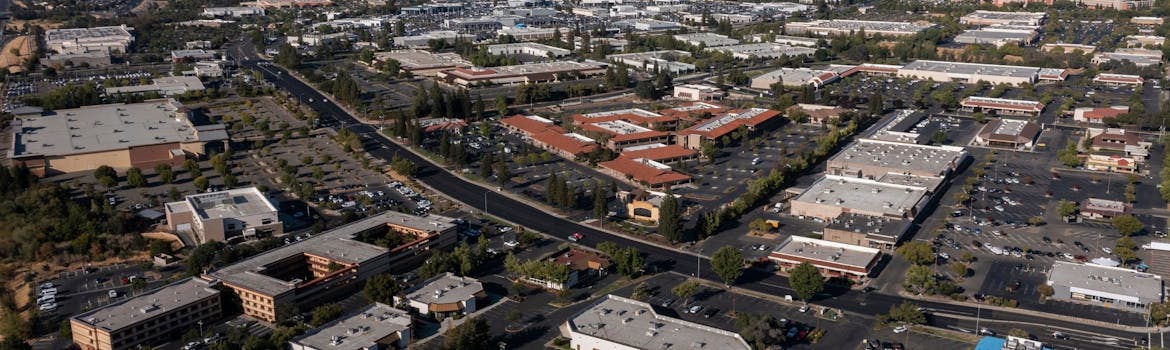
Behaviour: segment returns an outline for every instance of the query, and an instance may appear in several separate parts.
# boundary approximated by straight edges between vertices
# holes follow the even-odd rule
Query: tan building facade
[[[214,283],[195,278],[187,278],[147,293],[80,314],[69,319],[74,344],[83,350],[113,350],[130,349],[142,346],[150,347],[156,344],[172,341],[193,327],[197,327],[196,323],[205,321],[209,324],[221,317],[221,307],[220,294]]]

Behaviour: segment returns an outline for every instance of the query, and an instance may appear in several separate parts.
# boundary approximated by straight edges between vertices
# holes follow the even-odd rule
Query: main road
[[[368,149],[372,155],[387,160],[396,155],[414,162],[418,167],[416,178],[451,198],[527,228],[555,235],[566,236],[575,232],[584,234],[580,244],[594,246],[603,241],[610,241],[622,246],[632,246],[647,255],[647,262],[659,270],[666,269],[686,274],[698,273],[701,278],[722,283],[711,269],[707,258],[690,253],[646,243],[603,231],[552,215],[486,187],[463,180],[428,160],[378,135],[376,127],[362,123],[316,90],[288,74],[284,69],[253,58],[240,61],[242,66],[261,71],[266,78],[308,104],[332,125],[347,129],[369,139],[376,140],[380,146]],[[1048,318],[1029,313],[982,310],[972,306],[937,302],[876,293],[861,293],[844,288],[827,286],[826,290],[815,299],[816,304],[863,315],[872,315],[888,312],[891,306],[910,300],[932,312],[932,322],[942,325],[962,324],[975,317],[983,319],[982,326],[1005,332],[1010,328],[1021,328],[1038,335],[1051,334],[1052,329],[1065,329],[1104,338],[1127,340],[1146,337],[1146,333],[1133,333],[1079,321],[1076,317],[1111,323],[1124,323],[1108,315],[1077,315],[1073,317]],[[749,268],[737,282],[736,287],[770,295],[796,295],[788,286],[787,278],[767,271]],[[1058,341],[1046,336],[1046,342],[1073,348],[1086,346],[1073,341]],[[1132,326],[1145,326],[1130,318],[1126,324]]]

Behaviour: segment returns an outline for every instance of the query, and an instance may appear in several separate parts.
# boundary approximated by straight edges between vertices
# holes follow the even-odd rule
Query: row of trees
[[[530,260],[523,263],[510,252],[505,259],[505,270],[514,278],[518,278],[525,277],[551,283],[562,284],[567,283],[569,279],[570,271],[569,265],[559,264],[551,260]]]

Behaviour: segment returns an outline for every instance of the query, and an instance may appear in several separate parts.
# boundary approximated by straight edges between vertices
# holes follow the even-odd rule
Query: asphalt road
[[[683,252],[663,248],[603,232],[551,215],[489,189],[460,179],[425,159],[384,138],[374,137],[381,146],[370,149],[372,155],[388,160],[396,154],[418,164],[417,179],[459,201],[475,206],[485,205],[488,213],[528,228],[558,236],[566,236],[577,231],[586,237],[579,244],[594,246],[603,241],[610,241],[622,246],[632,246],[647,255],[647,262],[660,270],[666,269],[687,273],[695,271],[698,263],[701,277],[721,283],[712,271],[708,259]],[[941,311],[934,318],[936,323],[961,322],[963,318],[953,318],[945,315],[974,315],[978,312],[982,317],[1003,322],[1018,322],[1042,324],[1122,339],[1132,339],[1146,335],[1120,331],[1077,322],[1074,317],[1064,320],[1055,320],[1028,314],[992,311],[978,311],[976,307],[947,304],[875,293],[865,294],[827,286],[826,291],[817,297],[814,303],[868,316],[888,312],[891,306],[910,300],[925,308]],[[261,66],[256,58],[241,61],[242,66],[259,70],[271,81],[304,101],[313,100],[308,104],[325,118],[336,119],[345,128],[365,136],[375,136],[376,128],[361,123],[315,90],[296,79],[291,77],[280,67],[268,65]],[[788,286],[786,278],[767,271],[748,269],[738,281],[738,287],[779,296],[795,294]],[[1123,323],[1133,326],[1144,326],[1139,316],[1127,320],[1101,319],[1101,315],[1076,315],[1075,317],[1091,319],[1111,323]]]

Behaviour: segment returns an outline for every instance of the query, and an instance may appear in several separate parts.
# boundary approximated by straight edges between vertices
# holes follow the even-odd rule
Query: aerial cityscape
[[[383,349],[508,350],[746,349],[973,350],[1169,349],[1170,301],[1163,277],[1170,277],[1170,136],[1165,134],[1170,116],[1170,0],[481,0],[0,0],[0,350],[374,350]]]

